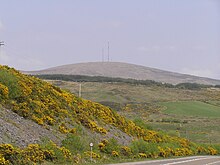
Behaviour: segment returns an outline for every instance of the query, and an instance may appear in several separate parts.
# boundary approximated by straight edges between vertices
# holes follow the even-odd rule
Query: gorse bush
[[[119,145],[118,142],[114,139],[112,138],[108,140],[105,139],[103,140],[99,143],[99,148],[101,152],[109,154],[112,154],[113,151],[116,151],[118,154],[120,147],[119,149]]]
[[[71,156],[72,156],[69,150],[64,147],[59,147],[55,144],[52,141],[45,146],[41,146],[38,144],[31,144],[27,146],[28,147],[22,149],[18,148],[16,148],[13,146],[9,144],[1,144],[0,147],[0,165],[3,164],[16,164],[20,165],[25,164],[42,163],[45,161],[52,161],[61,162],[61,160],[64,162],[70,160]]]

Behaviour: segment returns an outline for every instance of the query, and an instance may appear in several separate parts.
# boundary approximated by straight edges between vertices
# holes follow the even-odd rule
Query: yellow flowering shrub
[[[44,124],[44,122],[42,118],[38,118],[38,117],[34,115],[33,114],[31,119],[37,123],[37,124],[42,125]]]
[[[92,151],[93,152],[89,151],[85,151],[87,152],[84,152],[84,154],[86,158],[90,158],[92,154],[92,158],[95,159],[100,159],[101,157],[99,154]]]
[[[65,147],[61,147],[60,149],[63,153],[63,154],[66,159],[70,159],[71,157],[71,152],[67,149]]]
[[[139,153],[138,156],[140,158],[147,158],[147,154],[143,153]]]
[[[12,155],[14,155],[18,153],[18,149],[17,151],[11,144],[0,144],[0,153],[6,160],[10,160]]]
[[[54,125],[55,121],[52,117],[48,116],[44,116],[43,120],[45,120],[43,121],[49,125]]]
[[[215,149],[211,147],[208,147],[207,151],[208,149],[208,154],[213,155],[217,155],[218,153],[219,152]]]
[[[0,83],[0,96],[3,98],[8,98],[9,91],[7,86],[4,85]]]
[[[72,157],[72,155],[70,151],[64,147],[58,147],[55,143],[51,142],[47,148],[43,147],[38,144],[30,144],[25,148],[21,149],[13,147],[11,144],[0,144],[0,165],[15,164],[19,164],[17,165],[24,164],[29,164],[42,163],[45,161],[56,161],[59,156],[59,158],[63,157],[64,160],[70,160]]]
[[[129,156],[133,154],[132,153],[131,148],[130,148],[127,146],[122,146],[121,149],[121,154],[125,156]]]
[[[111,155],[114,157],[118,157],[119,155],[120,154],[116,151],[112,151]]]
[[[65,134],[69,132],[68,128],[67,127],[64,123],[61,123],[60,127],[59,125],[59,130],[60,132]]]
[[[77,164],[79,164],[82,158],[80,154],[76,154],[78,155],[74,155],[73,158],[73,162]]]
[[[198,154],[205,154],[207,152],[205,148],[201,146],[198,146],[197,149]]]
[[[105,144],[101,142],[98,144],[99,149],[100,149],[102,152],[105,146]]]
[[[75,134],[77,133],[77,129],[75,128],[73,128],[69,130],[70,133]]]
[[[0,154],[0,165],[9,165],[9,161],[7,159],[6,161],[2,154]]]
[[[46,157],[45,157],[43,149],[41,148],[40,147],[38,144],[30,144],[29,146],[22,151],[22,157],[23,155],[24,159],[29,160],[33,162],[38,163],[36,162],[40,163],[44,161]]]

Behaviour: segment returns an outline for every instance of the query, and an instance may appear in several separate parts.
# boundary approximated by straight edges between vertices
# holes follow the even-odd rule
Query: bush
[[[0,78],[0,83],[5,86],[8,87],[9,93],[9,97],[12,98],[16,98],[20,96],[21,95],[21,91],[18,84],[18,80],[12,73],[5,70],[1,70],[1,67],[0,69],[0,74],[1,80]]]
[[[148,143],[142,139],[137,140],[133,141],[131,145],[131,149],[134,154],[143,153],[145,153],[147,151]]]
[[[89,145],[88,142],[84,141],[86,140],[81,137],[77,135],[72,134],[68,134],[65,140],[62,141],[62,145],[71,151],[71,153],[75,154],[79,153],[84,152],[89,149]]]
[[[112,154],[113,151],[115,151],[119,152],[119,146],[117,142],[118,141],[112,138],[108,140],[109,141],[105,140],[101,141],[101,143],[99,143],[99,147],[100,151],[108,154]]]
[[[136,118],[136,120],[135,118],[133,122],[138,126],[144,129],[147,129],[152,130],[152,127],[147,124],[140,118]]]
[[[4,158],[2,154],[0,154],[0,165],[8,165],[9,163],[9,161]]]
[[[126,146],[122,146],[121,149],[121,154],[124,156],[128,156],[132,155],[132,153],[131,148],[130,148]]]

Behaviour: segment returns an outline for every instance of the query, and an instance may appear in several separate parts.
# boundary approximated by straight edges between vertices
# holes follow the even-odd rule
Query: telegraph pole
[[[0,41],[0,47],[4,45],[4,42],[2,41]]]
[[[5,45],[3,41],[0,41],[0,49],[1,47],[1,46]]]
[[[79,97],[81,97],[81,82],[79,85]]]

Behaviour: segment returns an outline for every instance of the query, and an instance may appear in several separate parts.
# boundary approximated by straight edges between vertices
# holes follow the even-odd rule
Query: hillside
[[[162,82],[174,84],[185,83],[185,82],[203,84],[216,85],[220,85],[220,80],[217,80],[213,79],[194,76],[165,71],[148,67],[131,64],[116,62],[91,62],[87,63],[82,63],[66,65],[50,68],[45,70],[37,71],[25,72],[23,73],[34,74],[32,75],[39,74],[55,74],[76,75],[98,76],[112,77],[127,78],[142,80],[153,80],[158,82]]]
[[[55,162],[59,164],[67,164],[64,162],[75,163],[89,163],[91,154],[95,162],[107,162],[113,159],[146,158],[152,158],[174,156],[182,156],[198,154],[209,154],[214,155],[218,153],[218,146],[203,146],[195,144],[186,139],[175,136],[169,136],[165,133],[159,132],[145,128],[120,115],[115,111],[110,108],[97,103],[79,98],[74,95],[35,77],[24,75],[12,68],[5,66],[0,66],[0,103],[3,108],[0,108],[1,119],[11,111],[11,116],[1,123],[1,138],[3,144],[0,144],[0,164],[26,164],[41,163],[45,161]],[[19,140],[15,142],[7,139],[12,139],[17,136],[21,141],[25,141],[24,137],[19,135],[18,131],[13,131],[14,127],[7,124],[11,124],[21,129],[38,129],[42,129],[41,137],[35,141],[31,141],[21,144]],[[88,144],[94,141],[94,150],[90,153]],[[57,130],[65,137],[60,136],[60,142],[56,143],[59,138],[54,139],[53,136],[58,136]],[[29,145],[18,149],[18,146],[27,145]],[[29,143],[39,143],[37,144],[27,144]],[[43,137],[44,132],[47,134]],[[3,135],[9,136],[4,138]],[[49,132],[45,132],[46,128]],[[13,145],[4,143],[12,143]],[[31,134],[31,131],[26,132]]]
[[[13,144],[17,146],[24,147],[32,143],[40,143],[44,137],[50,139],[58,144],[60,144],[61,140],[62,140],[66,137],[61,133],[53,129],[49,129],[44,128],[36,123],[34,121],[25,119],[17,114],[13,112],[2,107],[0,107],[0,143],[9,143]]]
[[[112,82],[103,82],[101,78],[99,82],[78,82],[57,80],[60,77],[56,77],[56,80],[47,80],[53,84],[78,95],[79,91],[79,84],[81,84],[81,96],[86,99],[94,101],[111,107],[124,116],[134,121],[145,123],[148,128],[153,128],[156,130],[162,130],[169,134],[178,134],[182,137],[190,138],[193,142],[202,143],[220,143],[220,129],[218,126],[220,123],[220,89],[207,86],[201,86],[194,88],[187,86],[183,87],[175,86],[171,87],[166,85],[162,85],[155,83],[141,83],[137,82],[131,83],[131,81]]]

